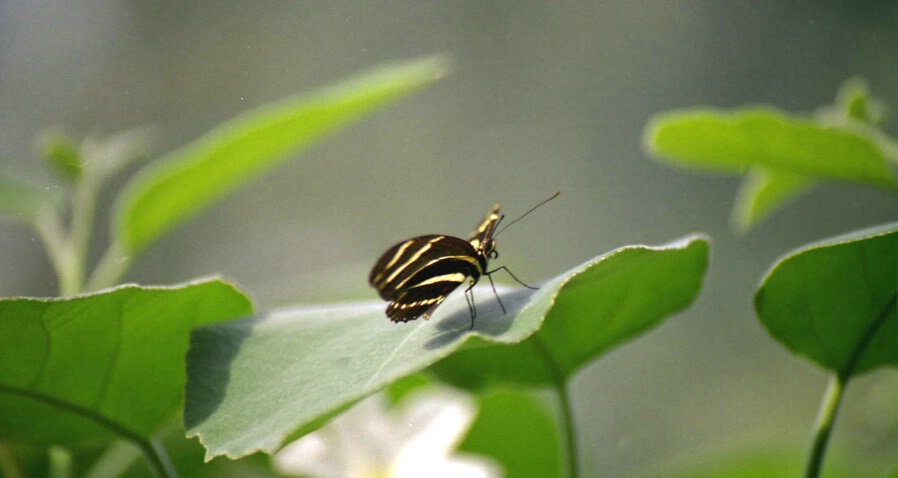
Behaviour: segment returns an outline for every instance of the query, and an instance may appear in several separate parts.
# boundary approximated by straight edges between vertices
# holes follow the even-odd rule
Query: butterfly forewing
[[[470,276],[474,284],[485,272],[488,258],[483,252],[483,245],[490,241],[499,218],[499,206],[495,205],[473,233],[469,242],[453,236],[431,235],[415,237],[395,245],[385,252],[377,262],[369,275],[369,282],[378,292],[381,298],[390,302],[386,310],[387,315],[392,321],[405,322],[422,317],[427,318],[444,301],[446,297]]]

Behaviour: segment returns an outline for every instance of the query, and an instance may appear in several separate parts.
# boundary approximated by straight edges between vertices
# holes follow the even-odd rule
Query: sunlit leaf
[[[785,203],[815,186],[817,182],[812,179],[762,167],[754,167],[747,174],[737,195],[733,211],[732,223],[739,232],[745,232]]]
[[[212,280],[173,287],[141,287],[130,285],[69,298],[0,298],[0,441],[73,445],[91,441],[121,438],[134,440],[145,439],[175,415],[181,402],[185,378],[184,359],[188,344],[188,331],[195,326],[251,314],[249,301],[230,284]]]
[[[793,175],[819,179],[851,181],[895,191],[898,187],[894,174],[889,168],[886,158],[874,139],[852,130],[821,124],[810,119],[788,115],[768,106],[729,111],[702,109],[678,110],[657,115],[648,122],[645,134],[647,150],[660,161],[685,168],[741,174],[756,166],[761,166]]]
[[[165,156],[134,179],[122,194],[113,225],[113,235],[124,255],[138,252],[167,231],[251,179],[257,177],[338,128],[435,80],[446,72],[446,64],[439,56],[422,59],[380,68],[311,94],[289,99],[244,113],[214,129],[199,139]]]

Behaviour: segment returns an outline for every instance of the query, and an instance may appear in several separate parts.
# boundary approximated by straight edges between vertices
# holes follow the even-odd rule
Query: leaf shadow
[[[471,323],[471,315],[467,308],[460,308],[437,323],[436,327],[440,332],[424,344],[424,348],[431,350],[444,347],[460,339],[470,332],[476,332],[481,335],[494,337],[501,336],[509,330],[518,314],[527,304],[530,298],[536,291],[524,288],[498,291],[505,309],[505,314],[494,296],[487,300],[477,302],[477,315],[474,320],[473,330],[469,330]]]
[[[196,328],[191,332],[186,361],[187,371],[187,383],[185,387],[185,404],[183,416],[183,422],[187,430],[202,423],[216,411],[226,395],[231,373],[231,364],[240,351],[243,342],[250,334],[255,325],[264,319],[264,314],[236,321]],[[212,355],[216,358],[213,364],[208,358]],[[215,354],[209,354],[210,349],[215,350]]]

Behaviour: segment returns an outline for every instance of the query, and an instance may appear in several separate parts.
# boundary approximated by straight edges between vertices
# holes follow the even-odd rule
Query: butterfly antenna
[[[560,195],[560,191],[558,191],[550,197],[542,201],[520,216],[511,222],[504,225],[505,226],[493,235],[494,237],[498,235],[503,231],[520,220],[522,219],[535,210],[546,203],[554,199]]]

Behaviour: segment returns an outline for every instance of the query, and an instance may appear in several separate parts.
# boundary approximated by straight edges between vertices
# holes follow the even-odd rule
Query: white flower
[[[502,476],[501,470],[495,463],[479,456],[454,454],[454,450],[467,431],[476,413],[476,406],[469,397],[455,393],[430,391],[406,397],[398,407],[390,408],[382,394],[367,398],[320,429],[286,446],[273,457],[275,469],[280,473],[318,478],[419,478],[424,476],[438,478],[489,478]]]

